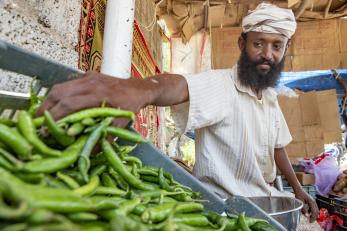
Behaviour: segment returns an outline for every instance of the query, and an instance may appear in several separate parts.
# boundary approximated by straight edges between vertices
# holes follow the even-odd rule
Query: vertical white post
[[[103,59],[101,68],[101,72],[105,74],[120,78],[130,78],[131,72],[132,45],[133,37],[133,29],[135,5],[135,0],[107,0],[104,32],[103,45]]]

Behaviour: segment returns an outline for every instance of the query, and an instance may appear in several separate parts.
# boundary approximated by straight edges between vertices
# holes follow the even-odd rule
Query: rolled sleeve
[[[226,109],[225,97],[228,97],[226,85],[227,78],[230,78],[230,71],[224,70],[215,70],[184,76],[188,84],[189,98],[189,102],[171,107],[172,111],[172,116],[175,121],[177,132],[183,133],[187,131],[209,126],[218,123],[225,117],[227,108]]]

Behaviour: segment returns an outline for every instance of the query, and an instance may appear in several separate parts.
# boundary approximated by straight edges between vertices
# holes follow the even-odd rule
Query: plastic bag
[[[319,212],[319,217],[318,215],[317,221],[320,226],[324,231],[329,231],[334,230],[337,228],[335,227],[337,224],[342,225],[343,225],[343,219],[337,215],[330,215],[327,209],[323,208],[321,208]]]
[[[311,166],[313,170],[313,172],[315,176],[315,185],[317,193],[324,196],[328,194],[335,183],[337,179],[340,174],[340,171],[336,161],[335,157],[330,154],[324,153],[319,156],[311,160]]]

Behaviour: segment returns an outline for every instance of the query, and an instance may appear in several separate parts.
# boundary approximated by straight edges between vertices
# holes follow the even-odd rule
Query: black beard
[[[245,50],[242,50],[238,63],[238,75],[241,85],[249,87],[252,89],[262,90],[271,87],[275,87],[279,78],[280,74],[284,67],[285,56],[277,65],[274,63],[265,59],[260,60],[255,62],[251,60]],[[260,64],[267,64],[270,66],[270,70],[266,73],[259,72],[256,67],[256,66]]]

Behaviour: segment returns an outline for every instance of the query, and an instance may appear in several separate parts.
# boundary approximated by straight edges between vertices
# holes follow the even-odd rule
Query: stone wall
[[[80,17],[80,1],[74,0],[0,0],[0,39],[6,41],[30,51],[72,67],[77,67],[77,53],[75,48],[77,44],[78,29]],[[30,79],[22,76],[6,72],[0,72],[0,90],[4,90],[20,92],[28,92]]]

